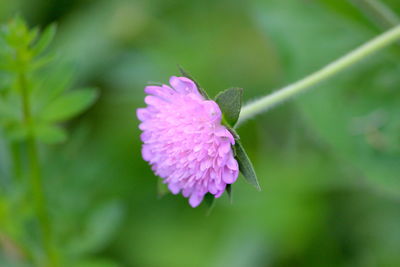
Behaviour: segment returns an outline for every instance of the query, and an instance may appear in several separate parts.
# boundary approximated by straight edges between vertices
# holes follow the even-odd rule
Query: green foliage
[[[334,152],[336,156],[354,167],[373,187],[378,187],[395,195],[400,195],[400,146],[398,142],[400,130],[398,120],[394,115],[400,111],[400,95],[395,84],[400,84],[399,65],[396,59],[399,55],[399,46],[397,45],[390,50],[386,50],[365,60],[347,72],[317,86],[316,90],[301,98],[298,105],[302,114],[314,133],[320,137]],[[259,17],[261,25],[274,24],[272,35],[278,40],[285,40],[290,50],[290,76],[295,79],[311,73],[316,68],[328,63],[333,58],[338,57],[376,35],[370,30],[365,30],[360,25],[338,20],[334,14],[326,13],[325,9],[318,7],[318,20],[324,23],[313,23],[315,17],[311,19],[306,15],[310,11],[299,2],[296,9],[285,9],[286,3],[276,3],[276,8],[284,10],[278,17],[273,15]],[[322,46],[311,38],[322,32],[329,34],[331,40]],[[357,35],[342,36],[343,31],[357,32]],[[281,54],[286,53],[282,46],[279,50]],[[294,19],[298,22],[294,24],[288,21]],[[307,51],[313,51],[312,58]],[[308,32],[300,31],[306,27]],[[330,6],[335,3],[327,1]]]
[[[215,205],[215,199],[214,195],[213,195],[209,193],[207,193],[204,197],[204,201],[203,199],[205,206],[206,204],[207,209],[207,213],[208,215],[211,214],[212,211]]]
[[[228,124],[232,127],[234,127],[239,117],[240,112],[242,104],[242,99],[243,89],[241,88],[229,88],[219,93],[215,98],[215,100],[218,104],[223,114],[223,117]]]
[[[101,259],[95,258],[97,259],[87,259],[74,263],[74,266],[77,267],[119,267],[120,265],[111,260],[107,259]]]
[[[124,215],[122,204],[116,201],[111,201],[100,206],[89,214],[89,215],[83,226],[82,232],[67,245],[67,250],[71,251],[72,254],[85,255],[98,252],[104,249],[113,237],[120,226]]]
[[[233,196],[232,189],[232,185],[230,184],[229,183],[226,187],[226,192],[229,198],[230,203],[232,204],[233,202],[233,198],[232,194]]]
[[[58,267],[58,248],[51,232],[52,226],[46,212],[47,207],[43,205],[47,196],[43,194],[41,187],[41,178],[39,158],[37,152],[36,141],[46,144],[63,143],[67,138],[66,130],[57,123],[64,122],[81,113],[94,103],[97,95],[95,89],[68,90],[71,83],[72,74],[57,62],[57,56],[46,51],[55,35],[56,27],[50,24],[41,34],[37,28],[29,29],[23,20],[16,16],[0,29],[0,76],[2,80],[0,94],[0,135],[9,147],[12,162],[11,171],[7,173],[9,186],[3,188],[0,197],[0,242],[10,250],[16,259],[4,259],[4,266],[22,266],[23,262],[31,263],[37,266],[45,266]],[[110,234],[121,218],[121,211],[113,204],[96,213],[89,222],[90,234],[81,244],[86,244],[85,249],[98,249],[113,235]],[[103,220],[101,227],[93,227],[93,220]],[[81,245],[81,253],[85,255],[85,251]],[[28,157],[22,156],[21,152],[27,153]],[[2,173],[0,179],[3,183],[4,178]],[[113,266],[105,262],[103,266]],[[0,255],[0,265],[3,263]],[[21,170],[26,166],[26,170]]]
[[[39,121],[50,122],[59,122],[67,120],[70,118],[75,116],[93,104],[97,97],[96,90],[92,89],[85,89],[83,90],[75,90],[64,94],[58,97],[52,102],[43,108],[37,115]]]
[[[39,55],[46,50],[52,41],[56,33],[56,26],[55,24],[51,24],[44,30],[40,37],[32,48],[33,55],[35,56]]]
[[[236,124],[240,113],[242,102],[243,88],[230,88],[221,92],[216,96],[215,100],[219,106],[221,110],[223,117],[223,123],[233,135],[235,140],[235,144],[232,148],[234,151],[235,158],[238,162],[240,171],[247,182],[252,185],[258,190],[261,190],[254,167],[243,146],[240,140],[240,137],[232,127]],[[231,184],[225,189],[231,201]]]
[[[67,135],[65,130],[59,126],[43,123],[44,124],[39,124],[35,125],[34,132],[35,130],[35,135],[39,141],[41,141],[44,143],[51,144],[63,142],[67,139]]]
[[[98,93],[93,89],[85,89],[68,91],[71,77],[66,68],[56,63],[54,54],[45,52],[55,35],[56,27],[53,23],[40,34],[37,28],[30,30],[20,17],[16,17],[2,28],[0,44],[2,44],[0,53],[3,64],[3,74],[9,78],[3,86],[3,92],[0,96],[0,125],[3,129],[5,135],[8,139],[18,141],[33,136],[43,143],[57,143],[65,141],[67,137],[66,132],[55,123],[64,122],[81,113],[94,103]]]
[[[236,158],[239,164],[239,169],[246,181],[250,184],[254,186],[257,190],[261,190],[257,177],[257,176],[252,163],[243,147],[243,146],[240,141],[241,140],[236,139],[235,142],[234,148],[235,150]]]

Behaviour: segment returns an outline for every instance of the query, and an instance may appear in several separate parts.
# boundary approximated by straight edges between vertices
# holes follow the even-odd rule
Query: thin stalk
[[[248,104],[243,107],[238,121],[237,126],[249,119],[262,112],[266,111],[279,104],[310,89],[314,85],[346,69],[370,55],[399,40],[400,38],[400,25],[398,25],[357,48],[347,54],[310,75],[296,82]]]
[[[26,71],[22,68],[18,74],[18,82],[21,94],[24,120],[28,131],[27,146],[30,170],[30,182],[36,215],[37,216],[42,237],[43,247],[47,256],[48,266],[54,267],[58,266],[57,262],[57,258],[52,247],[52,232],[43,186],[41,169],[39,159],[37,144],[34,133],[33,122],[31,111],[30,98],[27,81],[25,75]]]

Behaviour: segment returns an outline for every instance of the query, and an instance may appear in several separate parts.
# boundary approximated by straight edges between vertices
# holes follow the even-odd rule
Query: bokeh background
[[[45,26],[55,21],[59,27],[52,48],[76,68],[75,86],[96,86],[100,93],[99,99],[89,111],[65,125],[71,135],[64,144],[40,147],[45,177],[45,184],[60,250],[70,257],[82,259],[78,266],[137,266],[150,267],[209,266],[213,267],[272,266],[400,266],[400,44],[395,45],[315,87],[312,91],[242,125],[238,132],[255,166],[263,190],[258,192],[240,179],[233,187],[233,205],[224,195],[208,217],[206,207],[191,208],[182,196],[167,195],[157,199],[157,179],[141,156],[138,123],[135,113],[136,108],[144,106],[144,86],[149,82],[167,82],[170,76],[178,74],[177,64],[183,65],[212,96],[222,89],[234,86],[244,88],[244,99],[249,101],[305,76],[382,32],[390,25],[384,18],[374,15],[366,1],[308,0],[201,0],[131,0],[1,0],[0,5],[0,21],[4,23],[18,12],[32,26]],[[400,14],[400,2],[396,0],[383,0],[393,12]],[[12,266],[4,249],[2,250],[0,266]],[[6,153],[0,149],[0,168],[6,169]]]

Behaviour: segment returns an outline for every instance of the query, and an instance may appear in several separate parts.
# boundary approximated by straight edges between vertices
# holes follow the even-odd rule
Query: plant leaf
[[[232,184],[227,184],[226,187],[226,192],[228,195],[229,201],[232,205],[233,200],[232,197]]]
[[[63,142],[67,139],[67,134],[65,130],[63,128],[56,126],[48,124],[37,124],[35,128],[35,135],[39,141],[40,141],[47,144],[53,144]]]
[[[96,257],[96,258],[91,259],[91,258],[84,259],[80,259],[79,262],[73,262],[73,265],[75,267],[119,267],[120,265],[113,261],[108,259],[104,259]],[[66,265],[68,266],[72,266],[72,265]]]
[[[69,64],[63,64],[54,67],[50,70],[46,70],[48,74],[44,79],[40,80],[33,88],[32,96],[33,100],[33,103],[37,103],[39,107],[41,106],[45,106],[50,103],[64,92],[71,86],[73,78],[74,72]]]
[[[56,26],[55,24],[51,24],[44,30],[39,39],[34,46],[32,50],[34,56],[41,54],[49,45],[53,39],[55,35],[56,31]]]
[[[211,214],[211,212],[213,209],[215,205],[215,199],[214,195],[213,195],[209,193],[207,193],[204,197],[204,202],[207,208],[206,216],[207,214],[207,216]]]
[[[112,239],[119,228],[125,215],[125,211],[121,202],[117,200],[112,200],[101,205],[94,210],[89,216],[85,222],[83,222],[84,226],[83,232],[78,236],[73,237],[71,241],[68,243],[67,248],[69,250],[74,254],[80,254],[95,253],[100,251],[105,248]]]
[[[239,169],[246,181],[255,187],[256,187],[256,189],[260,191],[261,189],[253,166],[248,156],[239,140],[234,140],[236,141],[235,146],[236,154],[236,158],[238,162],[239,166]]]
[[[57,98],[40,112],[39,118],[47,122],[56,122],[65,120],[70,118],[80,113],[89,107],[96,100],[97,96],[96,90],[92,89],[86,89],[82,90],[74,90],[70,92],[66,93],[62,95]]]
[[[28,137],[29,133],[28,129],[27,129],[26,125],[20,122],[16,121],[5,126],[4,128],[4,132],[5,138],[11,141],[20,141],[24,140]]]
[[[30,72],[31,71],[34,71],[39,69],[43,67],[48,65],[50,63],[55,59],[57,55],[54,53],[49,53],[44,56],[37,59],[33,61],[29,67]]]
[[[236,123],[239,117],[240,112],[242,103],[242,99],[243,89],[241,88],[230,88],[221,92],[217,95],[215,99],[219,106],[223,114],[224,118],[229,125],[233,127]]]
[[[19,115],[19,111],[16,109],[18,108],[17,106],[13,106],[7,102],[0,98],[0,123],[5,122],[13,121],[17,121],[20,120]]]

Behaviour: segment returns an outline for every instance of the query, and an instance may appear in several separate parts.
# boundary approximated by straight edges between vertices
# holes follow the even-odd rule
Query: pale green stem
[[[370,55],[377,51],[378,51],[400,39],[400,24],[373,39],[333,62],[312,74],[298,81],[259,99],[256,100],[244,106],[241,111],[237,126],[249,119],[262,112],[264,112],[281,103],[310,89],[314,85],[346,69]]]
[[[30,97],[24,69],[22,66],[18,76],[18,83],[21,93],[24,121],[28,131],[27,148],[29,163],[29,168],[30,182],[36,215],[37,216],[42,237],[43,247],[47,257],[47,262],[46,266],[50,267],[54,267],[58,266],[57,257],[52,246],[52,231],[45,198],[41,170],[38,153],[37,144],[34,133],[34,129],[33,120],[31,112]]]

